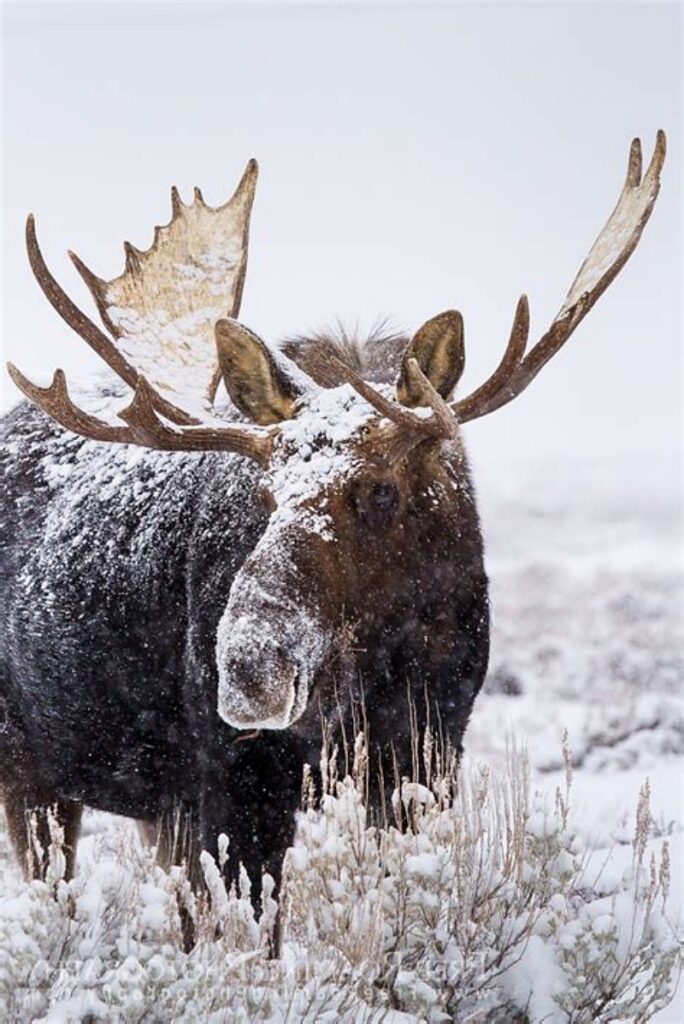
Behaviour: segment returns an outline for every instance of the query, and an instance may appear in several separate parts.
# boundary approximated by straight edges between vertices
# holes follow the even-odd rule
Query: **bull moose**
[[[238,320],[258,165],[251,160],[232,199],[213,209],[197,189],[189,206],[172,189],[172,217],[146,252],[125,243],[125,270],[111,282],[97,277],[72,253],[103,320],[103,331],[75,305],[46,268],[31,216],[27,224],[28,258],[38,283],[57,312],[114,372],[73,399],[60,369],[49,387],[38,387],[10,365],[11,378],[30,401],[18,404],[2,420],[4,489],[1,540],[3,644],[0,665],[0,764],[6,813],[13,846],[28,872],[44,869],[30,854],[29,812],[42,845],[47,846],[47,809],[53,806],[64,828],[72,873],[83,804],[138,819],[157,832],[166,857],[196,863],[199,849],[215,852],[222,831],[230,837],[227,871],[234,878],[241,862],[280,878],[283,855],[292,840],[304,761],[315,759],[322,717],[349,724],[362,700],[370,752],[386,781],[411,768],[411,725],[435,721],[457,751],[487,669],[489,638],[488,588],[476,502],[460,427],[513,401],[560,349],[633,252],[654,206],[665,153],[665,135],[659,131],[651,163],[642,177],[640,141],[631,144],[626,180],[618,201],[545,335],[528,351],[528,299],[520,297],[503,359],[487,381],[465,397],[452,398],[464,368],[463,320],[451,309],[429,320],[411,337],[305,336],[271,348]],[[180,814],[185,840],[172,848]]]

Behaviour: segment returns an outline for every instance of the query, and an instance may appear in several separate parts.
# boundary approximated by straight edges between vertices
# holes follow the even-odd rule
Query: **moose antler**
[[[121,426],[110,424],[84,411],[74,403],[69,395],[65,376],[61,368],[55,371],[52,384],[44,389],[29,381],[11,362],[7,368],[13,381],[31,402],[39,407],[64,428],[92,440],[133,444],[165,451],[231,451],[253,458],[264,466],[268,462],[273,446],[274,432],[246,425],[235,426],[231,425],[213,427],[198,425],[170,426],[161,419],[154,408],[154,392],[143,376],[138,376],[133,400],[128,407],[117,414],[128,426]]]
[[[133,389],[136,385],[138,373],[111,339],[85,315],[62,288],[51,273],[45,262],[37,239],[34,218],[32,214],[27,218],[26,231],[26,246],[30,265],[36,279],[43,292],[53,307],[70,327],[83,339],[124,382]],[[176,422],[183,423],[197,422],[194,418],[172,404],[155,392],[153,399],[155,406],[165,415]]]
[[[104,322],[116,340],[109,338],[78,309],[48,271],[38,245],[32,216],[27,223],[27,244],[30,262],[38,282],[55,309],[135,392],[132,404],[118,415],[128,426],[113,426],[79,409],[69,397],[63,373],[58,370],[49,389],[36,387],[11,365],[11,377],[26,396],[64,426],[92,439],[135,443],[166,450],[232,450],[265,462],[271,449],[274,434],[241,425],[202,426],[202,415],[214,395],[219,373],[213,330],[220,317],[237,317],[246,267],[249,220],[257,173],[256,163],[251,160],[235,193],[225,206],[209,208],[196,188],[193,204],[185,206],[173,188],[171,223],[155,230],[154,245],[144,253],[126,243],[126,270],[110,283],[94,276],[76,256],[71,256],[94,296]],[[659,130],[650,164],[642,180],[641,144],[637,138],[631,144],[626,180],[616,206],[585,260],[556,318],[537,344],[525,355],[529,331],[529,311],[526,295],[519,300],[509,340],[501,362],[489,379],[465,398],[449,405],[433,386],[414,359],[407,359],[407,374],[432,414],[426,416],[384,396],[344,362],[333,356],[334,367],[354,389],[391,423],[391,451],[401,453],[422,440],[454,438],[457,424],[486,415],[516,398],[559,350],[633,253],[652,211],[660,186],[660,174],[666,154],[666,135]],[[200,418],[167,397],[175,395],[189,377],[195,382],[194,397],[199,398]]]
[[[155,228],[153,245],[144,252],[125,242],[126,262],[124,273],[109,282],[95,276],[73,252],[69,255],[90,289],[110,338],[79,309],[54,278],[46,264],[37,240],[34,217],[27,217],[26,242],[30,265],[41,289],[60,316],[77,332],[129,387],[135,388],[139,373],[147,380],[154,409],[173,422],[190,425],[202,422],[214,396],[220,374],[214,336],[214,324],[220,317],[238,315],[246,268],[249,225],[258,172],[256,161],[251,159],[233,196],[222,207],[208,207],[197,188],[192,203],[186,207],[174,186],[171,193],[172,217],[167,225]]]
[[[499,367],[488,381],[469,396],[453,405],[454,413],[461,422],[487,415],[511,401],[523,392],[543,367],[560,349],[622,268],[636,247],[651,213],[660,188],[660,174],[666,155],[666,135],[659,129],[650,165],[642,179],[642,155],[640,139],[633,139],[630,149],[626,179],[616,206],[581,267],[556,318],[537,344],[523,358],[529,323],[526,296],[521,298],[508,348]]]
[[[213,327],[221,317],[238,317],[247,263],[249,225],[258,174],[256,161],[250,160],[233,196],[223,206],[209,207],[197,187],[191,204],[184,205],[175,186],[171,191],[172,218],[167,225],[155,228],[153,245],[144,252],[125,242],[125,272],[108,282],[94,275],[75,254],[69,255],[90,290],[105,325],[115,340],[116,349],[146,378],[153,391],[183,410],[190,408],[193,416],[180,422],[201,421],[214,398],[220,375]]]
[[[491,376],[469,396],[449,405],[438,393],[413,359],[408,359],[408,371],[424,399],[423,404],[433,409],[432,417],[421,417],[385,397],[340,360],[334,359],[336,369],[380,414],[392,422],[394,435],[401,432],[410,448],[409,437],[413,436],[413,443],[429,438],[449,438],[454,436],[456,423],[475,419],[494,411],[521,394],[543,367],[559,350],[618,273],[636,247],[653,208],[660,186],[660,174],[666,154],[666,136],[660,129],[647,173],[641,177],[642,159],[640,140],[636,138],[631,144],[626,179],[616,206],[581,267],[559,312],[549,329],[535,346],[525,356],[530,324],[528,300],[525,294],[519,299],[508,343],[500,363]],[[392,450],[401,452],[406,448],[394,437]]]
[[[333,355],[329,357],[330,363],[349,384],[382,416],[388,419],[399,428],[408,432],[434,438],[445,436],[438,418],[434,417],[423,417],[386,397],[361,377],[361,375],[339,357]],[[418,370],[422,378],[422,373]]]
[[[79,408],[70,398],[64,374],[58,369],[49,388],[36,387],[11,363],[8,368],[15,385],[33,402],[64,427],[90,439],[141,445],[161,450],[190,451],[210,450],[239,452],[265,464],[272,448],[273,434],[248,425],[206,424],[219,375],[213,325],[222,316],[238,314],[246,266],[249,222],[258,171],[255,160],[250,161],[231,200],[216,209],[207,205],[197,188],[192,205],[184,206],[175,187],[172,191],[172,218],[168,225],[155,228],[153,246],[143,253],[125,242],[126,266],[123,274],[109,282],[95,276],[74,254],[69,254],[89,287],[111,337],[98,328],[74,303],[48,270],[37,240],[33,216],[27,218],[26,239],[30,265],[43,292],[59,314],[135,393],[132,403],[118,415],[127,425],[112,425]],[[188,392],[200,414],[190,413],[174,399]]]
[[[522,295],[518,303],[508,343],[498,367],[486,381],[467,397],[453,405],[453,411],[459,421],[464,422],[477,416],[477,410],[483,407],[502,391],[520,365],[524,355],[529,335],[530,319],[527,295]]]

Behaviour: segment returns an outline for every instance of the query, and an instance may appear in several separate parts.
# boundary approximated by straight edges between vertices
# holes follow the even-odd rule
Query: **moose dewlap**
[[[640,143],[634,140],[619,200],[549,329],[530,350],[528,300],[520,298],[502,360],[489,379],[467,396],[455,398],[465,359],[462,317],[452,310],[430,319],[411,337],[303,337],[272,348],[238,321],[257,168],[251,161],[233,197],[218,209],[206,205],[198,189],[190,206],[172,191],[172,218],[145,253],[126,243],[126,269],[113,281],[102,280],[73,256],[104,322],[102,330],[75,305],[45,267],[31,216],[27,225],[28,256],[37,281],[55,310],[103,359],[115,376],[74,400],[59,369],[50,387],[37,387],[11,365],[8,372],[28,399],[3,418],[2,615],[0,770],[11,839],[27,872],[41,873],[49,837],[47,808],[57,807],[72,870],[83,804],[142,819],[167,862],[187,860],[195,881],[202,848],[216,855],[219,833],[231,837],[226,872],[235,878],[241,862],[280,877],[283,854],[292,839],[303,764],[316,763],[322,715],[349,736],[363,719],[372,763],[371,813],[380,814],[399,778],[412,770],[412,735],[432,724],[456,753],[488,664],[489,608],[480,527],[460,427],[516,398],[565,342],[635,249],[658,193],[666,139],[659,132],[650,165],[642,176]]]

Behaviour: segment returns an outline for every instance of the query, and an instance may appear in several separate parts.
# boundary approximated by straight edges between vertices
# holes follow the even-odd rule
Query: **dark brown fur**
[[[53,805],[66,828],[70,874],[83,804],[145,820],[167,863],[184,857],[195,866],[200,848],[215,852],[218,833],[230,834],[229,873],[234,877],[242,860],[256,873],[253,895],[258,901],[260,865],[279,879],[283,854],[291,841],[303,761],[316,762],[322,712],[351,734],[363,703],[374,765],[392,788],[395,770],[412,771],[411,721],[416,708],[418,728],[436,722],[457,750],[488,663],[488,603],[478,518],[465,455],[459,443],[422,440],[390,465],[378,457],[376,419],[358,444],[357,470],[325,495],[339,541],[331,544],[315,534],[290,538],[282,573],[258,547],[270,522],[257,465],[224,455],[149,455],[131,467],[117,459],[116,447],[69,440],[42,413],[23,404],[4,419],[6,492],[1,566],[8,584],[3,593],[2,622],[5,633],[0,698],[8,726],[0,736],[0,760],[13,844],[27,869],[27,815],[36,811],[39,843],[47,845],[47,808]],[[266,626],[279,599],[272,580],[299,606],[311,607],[337,638],[311,684],[307,709],[289,728],[250,735],[224,723],[217,714],[216,633],[236,579],[251,576],[260,582],[260,604],[250,610]],[[407,343],[402,337],[377,335],[365,345],[345,334],[286,342],[284,350],[317,381],[334,385],[340,380],[329,373],[330,354],[343,355],[366,378],[381,382],[396,378]],[[65,482],[54,492],[45,486],[45,467],[58,454]],[[90,479],[106,480],[109,465],[122,478],[116,489],[91,487]],[[383,784],[370,795],[374,814],[386,800]],[[43,537],[48,516],[55,525],[48,547]],[[70,496],[80,487],[77,519]]]
[[[341,325],[334,329],[307,336],[297,336],[287,340],[281,346],[282,351],[318,384],[323,387],[335,387],[344,383],[344,379],[330,358],[335,356],[356,371],[368,381],[391,384],[397,379],[408,340],[403,334],[388,331],[385,324],[381,323],[365,338],[361,339]]]

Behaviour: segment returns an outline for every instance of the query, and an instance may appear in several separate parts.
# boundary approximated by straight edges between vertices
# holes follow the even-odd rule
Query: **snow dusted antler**
[[[247,263],[249,223],[258,174],[257,162],[251,159],[233,196],[221,207],[208,207],[197,187],[192,204],[184,205],[175,186],[171,191],[172,219],[166,226],[155,228],[153,245],[144,252],[125,242],[125,270],[119,277],[107,282],[94,275],[73,252],[69,254],[92,294],[105,325],[116,340],[116,346],[156,392],[200,419],[213,400],[220,376],[214,333],[215,324],[221,317],[238,317]]]
[[[143,376],[138,377],[133,401],[117,415],[128,425],[124,426],[113,425],[86,412],[73,402],[68,392],[65,375],[61,369],[55,371],[52,384],[44,389],[32,383],[12,364],[8,364],[9,373],[14,382],[27,398],[63,427],[91,440],[125,443],[167,451],[232,451],[252,458],[264,465],[269,461],[273,442],[273,432],[242,424],[238,426],[170,425],[161,418],[154,407],[154,392]]]
[[[379,413],[397,427],[407,432],[434,438],[444,436],[441,425],[436,417],[425,418],[418,415],[396,402],[386,397],[361,377],[359,373],[337,356],[331,356],[330,362],[345,380]]]
[[[488,381],[469,396],[453,405],[454,414],[462,422],[489,414],[511,401],[524,391],[546,363],[558,352],[584,317],[620,271],[636,247],[651,213],[660,188],[660,173],[666,156],[666,135],[660,129],[648,169],[642,180],[642,155],[640,139],[634,139],[631,144],[626,179],[616,206],[581,267],[560,310],[549,329],[525,357],[524,353],[529,327],[529,314],[525,295],[519,302],[513,330],[507,351],[499,367]]]
[[[123,274],[109,282],[95,276],[74,254],[70,255],[93,295],[110,338],[77,307],[48,270],[38,244],[33,216],[28,217],[26,235],[29,261],[37,281],[53,307],[135,393],[131,404],[118,415],[127,426],[110,424],[77,407],[69,396],[63,371],[56,371],[51,387],[41,388],[31,383],[10,363],[9,372],[16,385],[30,400],[66,428],[91,439],[143,445],[157,449],[190,451],[207,450],[235,451],[266,462],[273,442],[270,433],[248,425],[206,424],[220,374],[214,329],[219,318],[238,314],[246,267],[249,223],[257,176],[257,163],[251,160],[233,197],[221,207],[209,208],[196,188],[192,205],[184,206],[175,187],[172,191],[172,219],[168,225],[156,228],[152,247],[143,253],[125,242],[126,266]]]
[[[223,207],[207,207],[198,188],[192,204],[186,207],[172,189],[172,222],[156,230],[152,247],[143,253],[127,243],[125,272],[110,282],[97,277],[72,253],[72,258],[93,295],[112,340],[79,310],[48,271],[38,245],[32,216],[27,223],[27,247],[34,274],[53,307],[136,393],[132,404],[118,415],[128,426],[112,426],[77,408],[69,396],[63,374],[58,370],[50,388],[33,386],[14,366],[9,368],[14,381],[27,397],[64,426],[93,439],[134,443],[170,450],[232,450],[266,461],[274,435],[251,427],[206,423],[221,371],[214,332],[220,319],[237,317],[246,267],[249,221],[257,174],[257,164],[251,160],[234,195]],[[454,438],[458,424],[489,414],[518,396],[562,346],[634,252],[657,198],[666,150],[665,133],[659,130],[650,164],[642,179],[641,141],[632,141],[626,179],[616,207],[590,251],[551,327],[526,355],[529,327],[529,310],[526,295],[519,300],[508,344],[500,364],[488,380],[468,396],[450,404],[445,399],[448,389],[438,392],[410,352],[405,361],[406,378],[432,415],[409,409],[400,391],[396,402],[382,394],[342,360],[332,357],[336,371],[391,424],[387,448],[396,454],[422,441]],[[459,312],[445,313],[458,357],[458,378],[463,366],[463,326]],[[424,326],[434,336],[440,316]]]
[[[663,131],[659,131],[650,164],[642,180],[642,158],[640,141],[636,138],[631,145],[626,179],[615,209],[592,247],[552,325],[535,346],[525,356],[530,324],[528,298],[523,294],[518,303],[507,347],[498,367],[486,381],[467,397],[450,404],[437,392],[414,359],[408,359],[407,371],[422,399],[421,405],[433,408],[432,417],[420,416],[381,394],[340,360],[334,360],[337,371],[382,415],[392,422],[392,451],[400,452],[421,440],[454,437],[457,423],[478,418],[494,411],[521,394],[543,367],[560,349],[587,313],[616,276],[636,247],[653,208],[660,186],[660,174],[666,154],[666,139]],[[405,446],[400,443],[399,434],[405,437]]]

